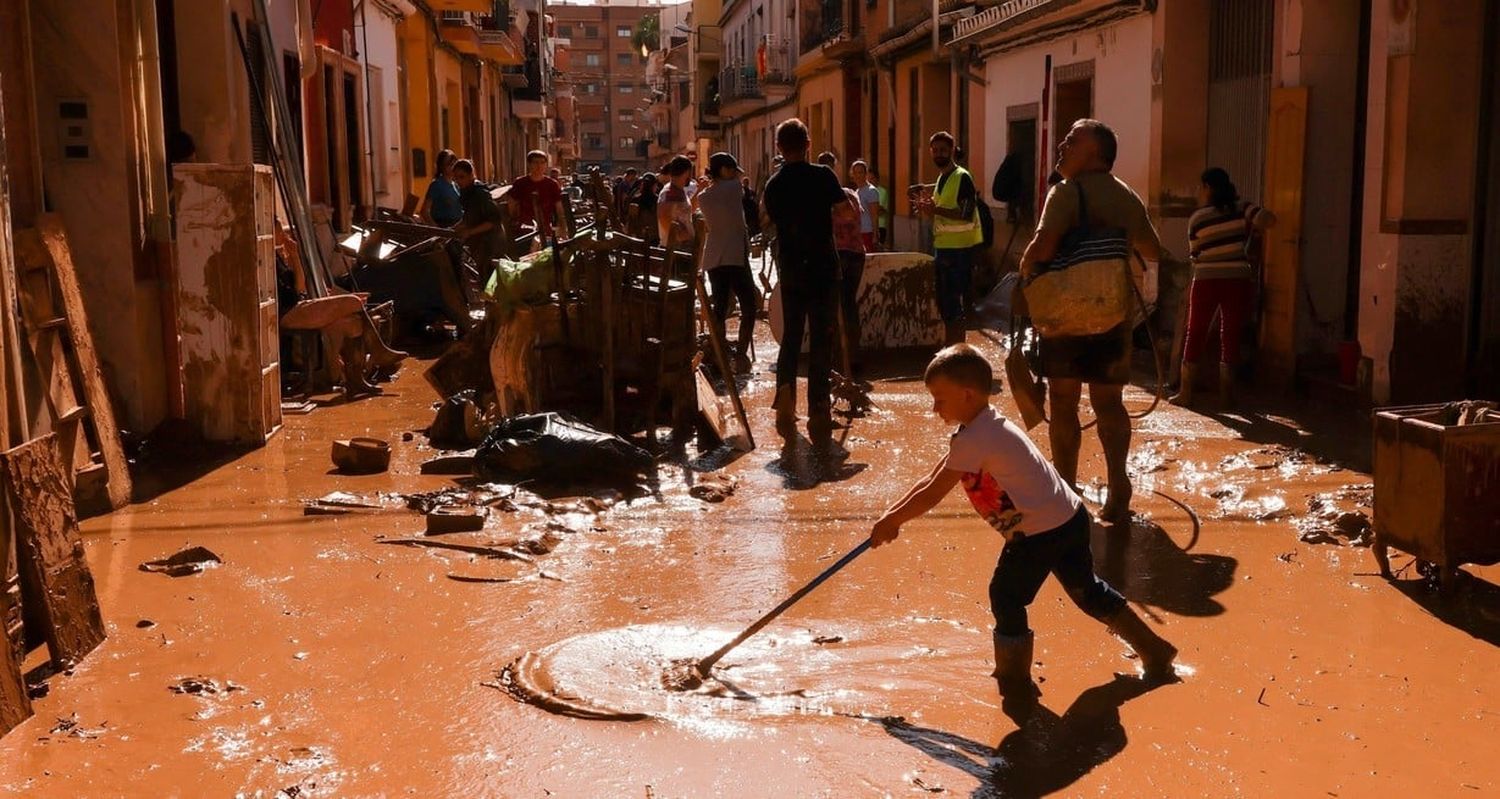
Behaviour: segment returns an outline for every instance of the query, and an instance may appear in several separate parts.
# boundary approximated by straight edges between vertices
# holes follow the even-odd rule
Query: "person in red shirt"
[[[527,154],[528,174],[515,180],[506,195],[506,202],[513,217],[521,226],[539,230],[540,238],[551,239],[556,231],[565,236],[567,230],[555,230],[566,226],[558,221],[565,218],[562,200],[563,193],[561,185],[546,174],[549,159],[545,151],[535,150]]]

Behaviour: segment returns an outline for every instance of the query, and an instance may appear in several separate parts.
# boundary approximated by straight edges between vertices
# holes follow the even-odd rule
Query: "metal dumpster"
[[[1500,422],[1492,421],[1457,425],[1457,412],[1452,405],[1423,405],[1380,409],[1374,416],[1374,554],[1383,576],[1390,576],[1387,548],[1394,546],[1436,566],[1441,584],[1450,581],[1461,564],[1491,565],[1500,561]]]

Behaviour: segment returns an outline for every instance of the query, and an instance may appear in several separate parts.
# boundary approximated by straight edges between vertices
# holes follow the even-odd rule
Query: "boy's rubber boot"
[[[1194,400],[1194,393],[1197,370],[1197,365],[1184,363],[1181,367],[1179,390],[1168,399],[1170,403],[1183,407],[1190,407]]]
[[[1109,630],[1131,647],[1141,660],[1144,679],[1151,682],[1170,682],[1177,678],[1173,663],[1178,652],[1177,648],[1158,635],[1127,605],[1106,619]]]
[[[778,386],[773,404],[776,414],[775,426],[778,433],[785,439],[790,440],[796,436],[796,426],[797,418],[795,413],[796,397],[795,385],[791,384]]]
[[[1233,407],[1235,403],[1235,377],[1233,365],[1221,363],[1219,367],[1219,389],[1221,406],[1227,409]]]
[[[1002,701],[1002,707],[1008,711],[1034,704],[1042,692],[1030,676],[1034,652],[1034,632],[1029,631],[1021,636],[1005,636],[996,631],[993,635],[996,668],[993,673]]]

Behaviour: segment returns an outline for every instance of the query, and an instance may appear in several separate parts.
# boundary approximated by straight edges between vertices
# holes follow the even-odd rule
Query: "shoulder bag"
[[[1043,337],[1076,337],[1105,333],[1127,321],[1131,310],[1131,290],[1129,270],[1129,243],[1125,229],[1092,225],[1085,196],[1081,183],[1077,185],[1079,199],[1079,223],[1065,235],[1053,260],[1037,266],[1037,272],[1023,288],[1033,325]]]

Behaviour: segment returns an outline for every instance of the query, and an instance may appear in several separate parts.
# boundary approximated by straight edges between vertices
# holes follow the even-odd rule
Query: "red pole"
[[[1050,174],[1053,155],[1049,150],[1049,130],[1052,58],[1049,54],[1044,61],[1044,83],[1042,91],[1039,132],[1040,138],[1038,149],[1039,156],[1037,160],[1038,174],[1034,177],[1038,181],[1037,206],[1039,211],[1049,188],[1047,181]]]

